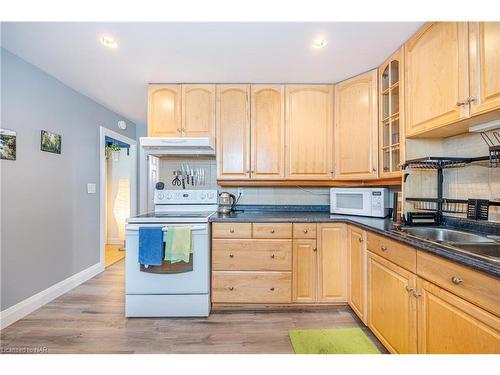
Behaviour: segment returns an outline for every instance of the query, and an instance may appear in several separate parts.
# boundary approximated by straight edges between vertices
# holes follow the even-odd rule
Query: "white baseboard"
[[[62,295],[98,274],[104,270],[104,264],[98,263],[94,265],[38,293],[0,312],[0,329],[3,329],[26,316],[49,302]]]

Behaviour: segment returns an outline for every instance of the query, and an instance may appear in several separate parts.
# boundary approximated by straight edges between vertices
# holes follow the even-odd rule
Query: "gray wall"
[[[99,194],[86,194],[86,183],[96,183],[99,189],[99,125],[105,126],[135,140],[136,136],[135,124],[66,86],[59,81],[4,49],[1,49],[1,106],[1,127],[17,131],[17,161],[1,161],[1,311],[99,262]],[[40,151],[40,133],[41,129],[53,131],[62,135],[62,154],[58,155]],[[116,125],[122,119],[128,123],[127,131],[120,131]]]

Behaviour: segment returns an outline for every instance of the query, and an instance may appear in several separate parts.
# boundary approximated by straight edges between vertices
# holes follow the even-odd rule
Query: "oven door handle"
[[[138,231],[141,226],[144,227],[154,227],[159,225],[127,225],[125,230],[132,231]],[[207,225],[199,225],[197,226],[191,226],[191,231],[207,230]],[[187,225],[168,225],[166,226],[162,226],[162,231],[167,231],[169,227],[182,227]]]

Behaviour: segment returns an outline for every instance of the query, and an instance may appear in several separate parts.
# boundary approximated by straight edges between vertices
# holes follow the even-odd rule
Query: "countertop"
[[[237,211],[227,215],[216,213],[209,218],[209,222],[221,222],[284,223],[303,222],[326,223],[345,223],[354,225],[366,230],[379,234],[416,248],[456,262],[500,278],[500,262],[497,262],[461,252],[458,250],[420,239],[406,234],[396,229],[393,224],[392,220],[388,219],[343,215],[332,215],[323,208],[311,207],[311,210],[301,209],[300,211],[294,210],[295,206],[290,206],[288,210],[281,206],[276,208],[280,210],[274,210],[267,206],[261,210],[255,209],[246,209],[243,211]]]

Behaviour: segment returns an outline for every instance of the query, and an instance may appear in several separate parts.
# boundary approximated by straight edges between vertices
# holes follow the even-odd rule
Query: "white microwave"
[[[388,188],[331,188],[330,193],[330,212],[333,214],[341,214],[362,216],[377,217],[383,218],[389,215],[389,209],[390,205],[389,192]]]

